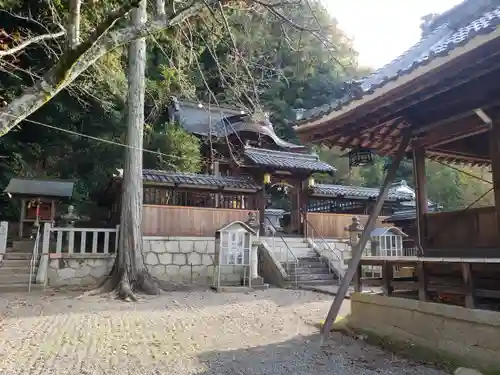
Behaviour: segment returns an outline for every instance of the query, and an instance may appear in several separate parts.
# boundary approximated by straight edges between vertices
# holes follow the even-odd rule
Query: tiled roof
[[[311,172],[333,172],[337,170],[330,165],[321,161],[317,155],[289,152],[261,149],[246,146],[244,152],[245,157],[252,163],[256,165],[287,169],[303,170]]]
[[[313,196],[320,196],[335,197],[357,199],[375,199],[378,197],[380,189],[376,188],[361,187],[341,185],[322,184],[318,184],[311,188]],[[389,189],[387,200],[392,201],[408,201],[414,199],[413,195],[400,191],[395,187]]]
[[[144,182],[168,185],[185,185],[209,187],[214,187],[214,189],[223,188],[227,190],[237,190],[241,189],[250,190],[260,190],[261,186],[257,184],[251,179],[243,177],[236,177],[216,176],[190,173],[170,172],[166,171],[143,169],[143,178]],[[123,171],[119,170],[120,178]]]
[[[400,210],[395,212],[390,216],[384,219],[383,223],[390,223],[399,221],[412,220],[416,220],[416,209],[407,209],[405,210]],[[436,212],[439,210],[435,207],[428,207],[428,212]]]
[[[474,0],[468,0],[447,12],[447,15],[453,13],[462,13],[457,17],[460,21],[457,28],[457,21],[449,23],[449,17],[443,19],[444,23],[436,25],[422,37],[420,41],[399,57],[361,80],[348,82],[344,86],[345,96],[330,104],[314,108],[304,113],[302,122],[310,121],[324,116],[332,112],[339,110],[344,106],[369,94],[389,83],[397,80],[434,60],[447,55],[455,49],[465,45],[477,36],[488,34],[495,31],[500,22],[500,7],[497,1],[489,1],[485,6],[484,1]]]
[[[223,137],[228,136],[234,133],[244,132],[251,132],[267,136],[279,147],[293,149],[302,149],[304,146],[288,142],[280,138],[276,133],[272,124],[267,116],[253,116],[239,110],[205,105],[194,105],[188,102],[181,102],[179,111],[175,113],[181,125],[187,132],[205,136],[211,135],[215,137]]]
[[[41,180],[18,178],[12,178],[9,182],[8,186],[3,190],[6,193],[37,197],[54,197],[69,198],[73,196],[74,182],[58,180]]]

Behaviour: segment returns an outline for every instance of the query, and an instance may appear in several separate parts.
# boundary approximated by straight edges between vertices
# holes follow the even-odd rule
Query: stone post
[[[250,272],[252,280],[253,280],[259,277],[258,272],[258,243],[253,242],[251,246],[250,253]]]
[[[355,217],[352,218],[352,222],[349,226],[345,228],[349,233],[349,243],[351,247],[351,249],[358,244],[361,234],[362,233],[364,229],[363,225],[359,222],[359,218],[355,216]]]
[[[4,221],[3,221],[1,222],[0,223],[0,262],[4,261],[3,260],[4,255],[6,251],[7,246],[8,228],[8,222]]]
[[[250,271],[251,285],[262,285],[263,279],[259,276],[258,271],[258,248],[260,244],[259,238],[259,234],[260,224],[255,214],[250,212],[247,219],[246,224],[256,232],[255,238],[250,245]]]
[[[353,250],[359,242],[362,233],[364,229],[363,225],[359,221],[358,217],[354,216],[352,219],[352,223],[344,229],[349,232],[349,244],[351,248],[351,255],[353,254]],[[356,273],[354,277],[354,288],[356,292],[360,292],[362,290],[361,281],[361,270],[362,268],[360,264],[357,268]]]

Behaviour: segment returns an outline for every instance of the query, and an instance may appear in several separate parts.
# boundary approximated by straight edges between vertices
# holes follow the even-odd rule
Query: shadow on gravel
[[[219,306],[223,307],[235,303],[242,304],[263,301],[271,301],[278,307],[284,307],[297,304],[304,304],[331,300],[332,297],[309,291],[297,290],[287,290],[274,288],[264,291],[258,291],[247,293],[216,293],[211,290],[198,288],[189,290],[168,292],[159,296],[139,296],[141,301],[134,303],[121,301],[109,296],[83,296],[84,291],[73,291],[67,290],[24,293],[3,294],[0,299],[0,316],[19,317],[26,317],[43,315],[45,316],[68,313],[96,313],[106,311],[165,311],[188,307],[194,309],[210,308]]]
[[[298,337],[285,342],[256,347],[228,351],[208,352],[199,356],[198,360],[206,367],[205,371],[196,374],[201,375],[243,374],[276,375],[417,375],[444,375],[445,373],[422,365],[413,363],[349,337],[334,332],[326,344],[322,344],[320,334],[306,337]]]

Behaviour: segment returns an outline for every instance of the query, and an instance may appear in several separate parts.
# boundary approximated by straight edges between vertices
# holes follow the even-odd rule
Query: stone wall
[[[87,286],[96,285],[101,278],[109,273],[113,264],[114,259],[114,255],[110,254],[51,254],[49,260],[47,270],[47,284],[52,287],[71,286]]]
[[[259,263],[259,272],[261,277],[263,277],[265,282],[277,286],[284,287],[288,279],[288,275],[280,262],[276,257],[272,249],[266,241],[262,241],[258,247]]]
[[[348,318],[348,325],[355,329],[361,330],[400,342],[407,342],[427,348],[438,353],[447,355],[465,365],[469,365],[487,370],[500,371],[500,313],[491,311],[469,309],[461,307],[406,299],[355,293],[351,297],[351,314]]]
[[[212,279],[214,271],[215,241],[213,237],[144,237],[144,246],[143,251],[144,261],[148,269],[157,279],[174,284],[193,284],[209,286],[213,283]],[[52,286],[77,285],[84,286],[94,284],[103,276],[109,272],[114,259],[114,255],[90,254],[51,254],[47,271],[47,285]],[[226,285],[239,285],[243,272],[242,267],[224,267],[221,271],[221,281]]]
[[[151,273],[160,280],[168,282],[210,285],[214,268],[215,242],[213,237],[144,237],[144,260]]]

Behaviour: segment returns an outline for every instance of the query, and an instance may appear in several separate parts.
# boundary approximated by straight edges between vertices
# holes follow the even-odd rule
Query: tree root
[[[106,294],[112,294],[117,298],[126,301],[138,302],[137,292],[138,293],[149,295],[159,295],[164,290],[158,281],[146,270],[142,270],[132,278],[129,277],[129,273],[125,271],[118,271],[115,265],[108,276],[94,289],[85,293],[84,296],[92,296]]]

